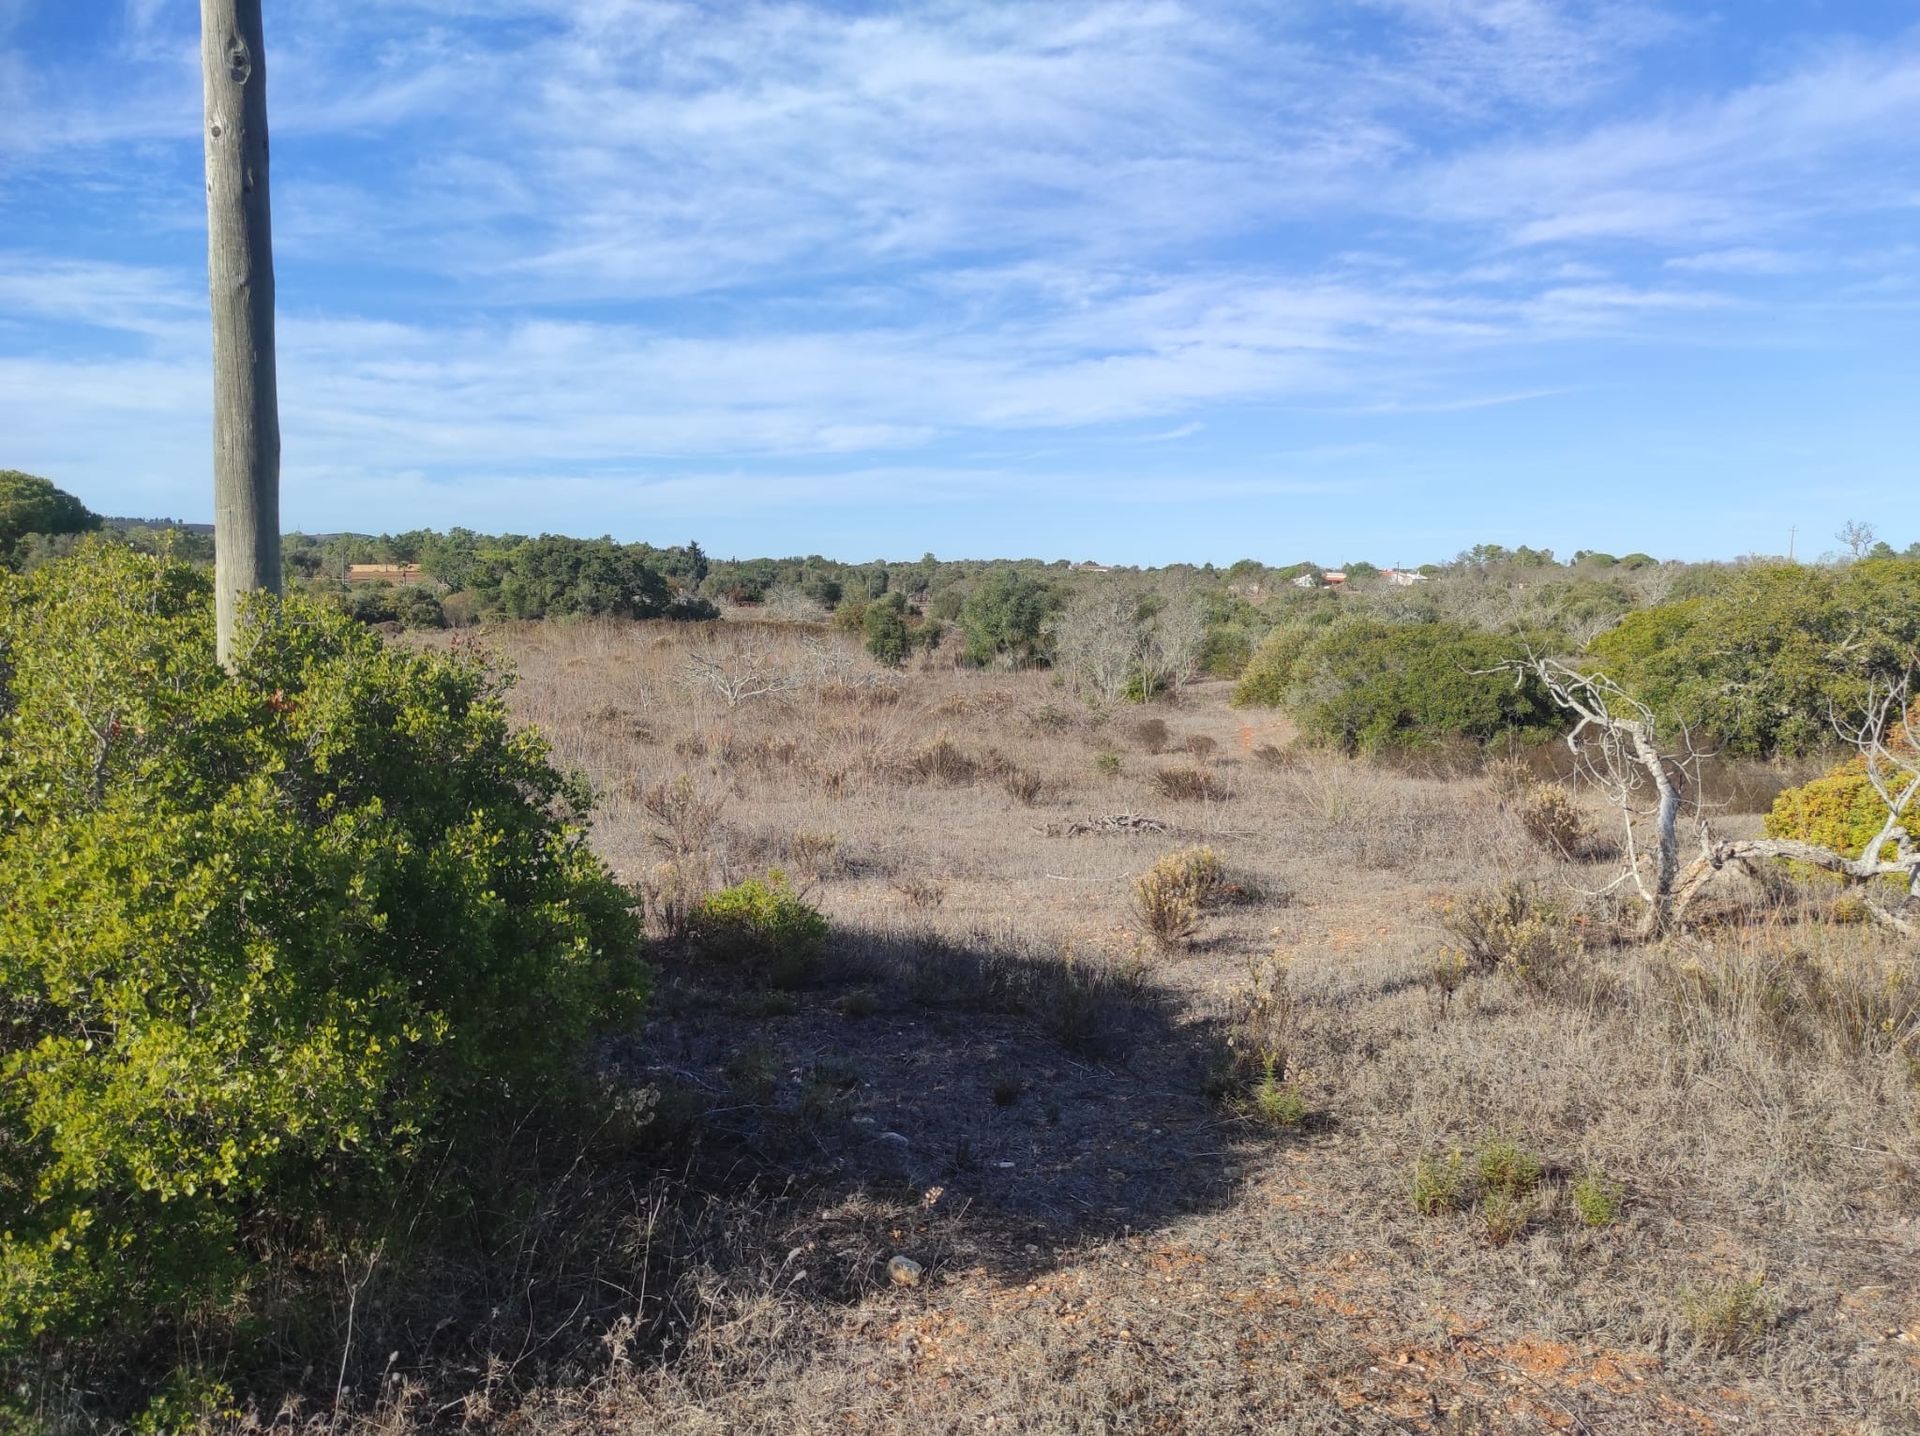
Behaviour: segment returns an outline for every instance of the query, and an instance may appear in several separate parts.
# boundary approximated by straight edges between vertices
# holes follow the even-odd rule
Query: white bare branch
[[[1911,673],[1897,683],[1871,686],[1856,716],[1830,715],[1836,733],[1860,755],[1868,781],[1887,809],[1884,824],[1856,855],[1800,840],[1771,838],[1727,840],[1716,838],[1699,802],[1701,763],[1711,754],[1696,747],[1684,728],[1664,747],[1652,710],[1603,674],[1588,674],[1559,659],[1528,658],[1505,666],[1521,681],[1530,677],[1542,684],[1554,702],[1577,719],[1566,738],[1579,770],[1623,815],[1627,871],[1610,889],[1630,877],[1647,906],[1646,934],[1660,936],[1677,927],[1694,897],[1720,870],[1778,859],[1806,863],[1863,886],[1891,877],[1905,879],[1907,894],[1897,909],[1869,902],[1869,910],[1878,920],[1907,934],[1916,931],[1920,900],[1920,851],[1907,829],[1909,818],[1920,810],[1920,734],[1914,731]],[[1701,854],[1682,871],[1679,862],[1678,815],[1689,801],[1699,826]],[[1635,820],[1652,819],[1656,844],[1651,855],[1642,854]],[[1641,806],[1641,795],[1651,793],[1652,807]]]

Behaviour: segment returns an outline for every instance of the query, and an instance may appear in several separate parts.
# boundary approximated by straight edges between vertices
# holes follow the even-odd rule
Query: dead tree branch
[[[1856,855],[1795,838],[1721,839],[1715,835],[1699,800],[1701,763],[1712,754],[1697,747],[1684,729],[1665,747],[1652,711],[1605,675],[1586,673],[1561,660],[1532,657],[1504,665],[1519,681],[1534,678],[1575,722],[1566,739],[1580,773],[1622,814],[1627,869],[1613,887],[1631,881],[1647,908],[1643,934],[1658,938],[1677,928],[1693,900],[1721,870],[1775,860],[1796,861],[1838,875],[1854,886],[1866,886],[1887,878],[1903,879],[1908,890],[1897,908],[1867,901],[1874,918],[1904,934],[1920,931],[1920,850],[1905,825],[1920,799],[1920,733],[1915,733],[1911,675],[1894,684],[1874,685],[1856,716],[1830,715],[1837,735],[1859,754],[1867,780],[1886,808],[1884,824]],[[1682,869],[1678,826],[1683,808],[1690,809],[1699,826],[1700,854]],[[1650,822],[1654,851],[1643,854],[1640,831]]]

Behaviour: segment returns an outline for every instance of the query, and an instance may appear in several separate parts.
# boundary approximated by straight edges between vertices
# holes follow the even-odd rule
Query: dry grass
[[[1580,897],[1614,871],[1590,846],[1531,837],[1515,797],[1560,774],[1536,751],[1494,770],[1459,753],[1384,766],[1300,749],[1284,725],[1229,711],[1222,685],[1189,688],[1175,713],[1094,720],[1037,675],[924,668],[890,679],[806,628],[697,632],[638,626],[553,625],[495,633],[523,678],[512,702],[604,796],[593,840],[622,873],[653,891],[663,859],[717,884],[784,858],[809,875],[837,933],[826,973],[791,995],[742,991],[668,950],[648,1024],[609,1054],[610,1071],[656,1104],[644,1161],[567,1166],[522,1258],[495,1258],[390,1302],[352,1352],[342,1416],[328,1417],[331,1375],[306,1386],[321,1429],[401,1433],[448,1425],[536,1433],[1598,1431],[1912,1431],[1920,1397],[1920,981],[1915,958],[1866,926],[1831,922],[1823,893],[1734,894],[1708,924],[1658,950],[1607,941],[1609,913]],[[1204,841],[1224,871],[1255,877],[1171,963],[1144,960],[1133,935],[1135,883],[1171,846]],[[739,701],[687,679],[691,651],[737,652],[792,684]],[[1087,812],[1155,812],[1181,835],[1074,823]],[[1773,779],[1728,773],[1737,830]],[[884,1263],[898,1251],[926,1266],[920,1286],[888,1285]],[[1163,770],[1211,786],[1192,802],[1162,790]]]

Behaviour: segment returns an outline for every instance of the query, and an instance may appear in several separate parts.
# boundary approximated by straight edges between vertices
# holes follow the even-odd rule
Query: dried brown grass
[[[412,1431],[448,1421],[568,1436],[619,1428],[667,1432],[1253,1431],[1582,1429],[1903,1430],[1920,1400],[1911,1273],[1920,1267],[1920,984],[1914,957],[1867,926],[1828,922],[1825,898],[1753,894],[1661,949],[1576,940],[1609,927],[1603,906],[1579,897],[1615,872],[1589,845],[1531,840],[1512,806],[1526,784],[1561,779],[1548,752],[1505,763],[1352,761],[1245,728],[1217,684],[1188,689],[1178,714],[1191,765],[1233,796],[1166,807],[1155,762],[1094,766],[1117,737],[1157,753],[1177,744],[1164,719],[1089,721],[1037,675],[917,668],[883,689],[862,684],[853,647],[830,681],[736,708],[680,682],[686,645],[715,639],[674,630],[585,625],[497,631],[523,676],[512,701],[603,794],[593,840],[636,881],[663,857],[647,793],[682,776],[727,804],[699,856],[720,878],[755,845],[834,835],[816,884],[844,945],[837,974],[776,1004],[669,973],[632,1060],[668,1074],[656,1123],[735,1164],[727,1181],[650,1208],[644,1183],[626,1193],[647,1263],[598,1274],[646,1297],[568,1311],[579,1290],[533,1260],[512,1278],[552,1286],[451,1338],[420,1339],[447,1311],[429,1301],[380,1331],[406,1352],[383,1387],[379,1354],[327,1430]],[[1203,836],[1231,873],[1252,875],[1250,901],[1214,905],[1178,963],[1144,964],[1129,939],[1133,882],[1169,844],[1151,832],[1052,837],[1005,782],[1015,770],[1041,779],[1038,808],[1154,811]],[[1502,960],[1449,962],[1448,904],[1513,883],[1555,906],[1552,982],[1507,981]],[[1543,1177],[1525,1192],[1415,1209],[1408,1173],[1505,1142],[1537,1158]],[[1265,1079],[1313,1120],[1273,1124],[1237,1120]],[[878,1131],[855,1123],[863,1105],[899,1127],[901,1164],[868,1168]],[[884,1286],[884,1257],[903,1246],[931,1259],[922,1287]],[[1534,905],[1490,914],[1526,966]],[[1175,1097],[1216,1100],[1227,1132],[1202,1136]],[[764,1080],[743,1100],[725,1075],[729,1041]],[[1722,1296],[1764,1271],[1764,1321]],[[764,647],[797,667],[811,656],[800,637],[768,633]],[[1614,1203],[1605,1223],[1580,1215],[1578,1183]],[[602,1219],[579,1207],[581,1249]]]

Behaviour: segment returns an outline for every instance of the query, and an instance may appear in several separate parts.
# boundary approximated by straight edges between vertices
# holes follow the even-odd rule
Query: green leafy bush
[[[1046,621],[1056,606],[1055,596],[1046,584],[1008,567],[992,571],[967,598],[958,615],[965,641],[964,655],[968,662],[982,666],[1002,659],[1017,666],[1046,660]]]
[[[1539,684],[1496,670],[1521,653],[1514,640],[1447,622],[1393,623],[1365,617],[1348,619],[1319,630],[1293,626],[1277,630],[1257,650],[1235,694],[1238,704],[1283,705],[1308,737],[1349,750],[1418,746],[1448,738],[1483,740],[1507,733],[1540,738],[1560,729],[1563,720]]]
[[[1588,647],[1591,659],[1670,724],[1685,724],[1740,755],[1805,754],[1831,742],[1830,711],[1853,712],[1869,682],[1898,680],[1920,641],[1920,562],[1902,556],[1864,560],[1841,569],[1780,564],[1748,568],[1694,596],[1634,613]]]
[[[695,910],[691,933],[702,950],[725,961],[764,963],[777,985],[791,985],[802,981],[817,968],[824,952],[829,922],[817,908],[793,891],[786,875],[775,869],[765,880],[750,879],[706,896]]]
[[[1279,1079],[1274,1059],[1269,1058],[1261,1077],[1255,1084],[1246,1106],[1252,1114],[1271,1126],[1292,1128],[1302,1126],[1311,1114],[1306,1099],[1296,1086]]]
[[[432,593],[418,586],[395,587],[389,584],[379,583],[350,589],[337,595],[335,602],[341,610],[356,621],[370,625],[394,623],[408,629],[437,629],[447,627],[448,621],[440,602]]]
[[[229,1309],[267,1261],[324,1229],[335,1232],[458,1130],[472,1131],[571,1082],[587,1035],[645,989],[630,901],[585,844],[584,801],[553,769],[541,740],[509,726],[498,681],[474,660],[397,651],[335,611],[301,600],[252,604],[236,673],[215,663],[210,578],[188,566],[97,543],[24,579],[0,579],[0,1362],[33,1340],[160,1329],[184,1312]]]
[[[1272,630],[1253,651],[1242,672],[1232,700],[1235,706],[1281,707],[1285,705],[1297,664],[1322,631],[1302,624],[1287,624]]]
[[[891,667],[901,666],[912,651],[913,641],[906,619],[904,601],[898,594],[890,594],[885,598],[866,605],[860,619],[867,652],[882,664]]]
[[[1544,1174],[1543,1166],[1535,1156],[1511,1140],[1498,1140],[1483,1148],[1478,1155],[1479,1186],[1482,1193],[1497,1193],[1516,1200],[1530,1195],[1540,1183]]]
[[[1471,1192],[1462,1152],[1454,1151],[1445,1159],[1423,1155],[1416,1159],[1412,1180],[1412,1202],[1418,1212],[1429,1216],[1464,1208],[1471,1201]]]
[[[1764,1290],[1764,1276],[1758,1273],[1752,1277],[1727,1281],[1705,1288],[1691,1288],[1680,1295],[1680,1313],[1698,1348],[1726,1355],[1739,1354],[1760,1344],[1778,1319],[1777,1307]]]
[[[1603,1228],[1611,1225],[1619,1218],[1624,1198],[1620,1185],[1599,1173],[1587,1173],[1579,1177],[1571,1186],[1571,1197],[1575,1213],[1582,1224],[1592,1228]]]

